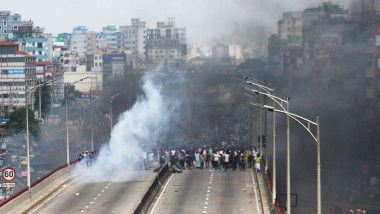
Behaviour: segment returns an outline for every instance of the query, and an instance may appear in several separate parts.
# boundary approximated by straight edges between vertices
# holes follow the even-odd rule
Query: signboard
[[[2,178],[6,181],[11,181],[15,179],[16,175],[16,173],[14,169],[12,168],[5,168],[2,172]]]
[[[64,38],[62,37],[52,37],[52,44],[56,46],[64,46]]]
[[[0,183],[0,187],[3,188],[14,188],[15,187],[15,183],[2,183],[1,185]]]
[[[8,75],[21,75],[25,74],[24,69],[8,69]]]

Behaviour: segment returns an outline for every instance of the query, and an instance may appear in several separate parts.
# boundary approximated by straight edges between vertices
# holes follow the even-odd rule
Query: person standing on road
[[[261,158],[260,153],[258,153],[257,156],[256,161],[255,159],[256,167],[257,171],[260,172],[260,163],[262,159],[262,156]]]
[[[224,156],[224,166],[226,172],[229,167],[229,158],[230,160],[229,155],[227,152],[223,154]]]
[[[194,153],[195,163],[195,167],[200,168],[201,167],[200,156],[199,152],[197,150],[195,154]]]
[[[209,152],[207,152],[206,157],[206,168],[209,168],[210,160],[211,156]]]
[[[204,167],[205,159],[206,157],[204,153],[202,153],[199,158],[200,160],[200,169],[202,169],[203,171]]]
[[[214,163],[213,166],[216,170],[220,167],[218,167],[219,162],[218,164],[219,160],[219,155],[217,151],[216,150],[213,156],[214,156],[213,159],[214,157],[213,162]]]

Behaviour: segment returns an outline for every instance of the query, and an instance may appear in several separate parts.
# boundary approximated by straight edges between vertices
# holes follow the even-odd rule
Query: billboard
[[[64,38],[62,37],[52,37],[52,44],[56,46],[64,46]]]
[[[8,69],[8,75],[24,75],[25,73],[23,68],[21,69]]]

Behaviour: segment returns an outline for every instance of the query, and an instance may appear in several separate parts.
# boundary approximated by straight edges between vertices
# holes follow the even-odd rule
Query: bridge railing
[[[262,173],[265,181],[265,185],[266,193],[268,197],[268,202],[271,208],[271,210],[270,208],[272,214],[282,214],[282,213],[277,200],[276,199],[275,204],[273,204],[271,203],[273,195],[273,185],[270,172],[271,171],[267,170],[265,175],[264,170],[261,170],[260,174],[261,173]],[[264,169],[265,169],[265,160],[262,160],[261,164],[261,168]]]
[[[54,169],[39,179],[32,183],[30,189],[26,187],[19,191],[14,194],[10,197],[0,203],[0,213],[11,213],[21,208],[31,201],[35,201],[37,203],[36,199],[47,189],[54,185],[59,179],[70,174],[70,171],[67,164],[64,164]],[[74,161],[70,164],[74,164],[78,161]]]

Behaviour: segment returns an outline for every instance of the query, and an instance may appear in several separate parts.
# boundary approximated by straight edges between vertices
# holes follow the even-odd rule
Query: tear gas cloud
[[[110,140],[106,145],[101,148],[100,154],[95,163],[86,170],[86,175],[83,179],[86,181],[99,182],[111,181],[116,182],[133,180],[141,177],[142,171],[138,172],[130,171],[126,169],[126,165],[140,157],[143,152],[157,147],[159,139],[167,133],[172,126],[173,121],[172,116],[179,108],[181,101],[176,96],[163,93],[166,87],[169,87],[174,84],[182,83],[184,80],[175,69],[160,66],[147,73],[142,79],[142,87],[144,94],[139,96],[135,104],[129,109],[122,113],[118,120],[118,123],[113,127]],[[109,175],[111,171],[115,171],[115,176],[111,178]],[[84,169],[79,165],[77,173]]]

